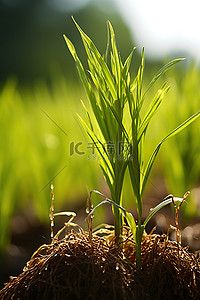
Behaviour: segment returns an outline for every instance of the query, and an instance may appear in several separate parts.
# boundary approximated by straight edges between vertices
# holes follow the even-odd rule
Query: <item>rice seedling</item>
[[[77,69],[90,103],[98,128],[92,120],[91,115],[83,103],[87,119],[86,123],[79,115],[80,121],[95,146],[101,157],[100,166],[110,189],[112,200],[106,199],[96,206],[97,207],[104,203],[110,203],[113,207],[116,241],[119,242],[122,235],[123,223],[123,216],[126,218],[130,226],[136,243],[137,263],[138,270],[141,266],[141,242],[145,226],[154,214],[164,206],[172,202],[172,198],[165,199],[151,211],[142,225],[142,199],[147,181],[162,144],[185,128],[199,117],[200,111],[190,117],[174,129],[162,139],[148,160],[144,156],[144,142],[148,127],[152,119],[162,102],[164,96],[170,88],[166,82],[158,89],[149,106],[145,108],[145,99],[147,94],[152,87],[163,74],[182,59],[177,59],[170,62],[160,69],[150,82],[146,89],[143,93],[143,78],[145,58],[144,50],[143,48],[141,64],[135,78],[131,80],[130,69],[133,52],[128,57],[123,64],[117,49],[114,30],[108,21],[108,42],[105,56],[101,55],[95,46],[92,40],[88,37],[74,20],[82,39],[86,52],[89,71],[85,70],[71,41],[64,35],[65,40],[70,51],[75,61]],[[133,216],[123,208],[122,189],[125,173],[128,168],[137,207],[138,217],[137,225]],[[94,213],[94,208],[90,213]]]

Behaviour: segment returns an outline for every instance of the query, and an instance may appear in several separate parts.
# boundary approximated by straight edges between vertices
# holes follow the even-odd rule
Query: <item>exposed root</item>
[[[169,241],[167,235],[144,235],[141,248],[142,266],[142,270],[144,285],[151,299],[200,299],[200,260],[196,258],[194,254],[189,253],[188,248],[184,248],[175,242]],[[136,255],[134,251],[135,247],[133,240],[130,240],[125,243],[125,256],[133,263],[135,263]]]
[[[73,230],[62,239],[54,238],[50,245],[43,245],[35,252],[21,274],[16,278],[11,278],[10,280],[0,292],[0,299],[4,300],[31,299],[53,300],[78,299],[136,299],[140,300],[157,299],[200,299],[200,261],[196,259],[194,255],[189,253],[187,249],[180,246],[177,249],[177,244],[168,240],[166,235],[144,235],[142,243],[142,268],[141,272],[136,272],[135,262],[136,258],[135,245],[130,231],[125,227],[123,236],[124,250],[123,252],[121,245],[116,245],[114,237],[111,231],[107,229],[98,231],[92,235],[92,243],[88,234],[81,229],[77,233]]]
[[[139,280],[133,281],[134,277],[132,273],[137,272],[123,258],[123,254],[120,247],[114,244],[114,240],[108,243],[103,239],[97,236],[93,236],[92,245],[89,241],[89,234],[81,232],[77,233],[72,230],[66,237],[61,240],[55,240],[49,245],[43,245],[35,252],[21,274],[16,278],[11,278],[9,283],[0,292],[0,297],[2,300],[7,299],[35,299],[49,299],[47,300],[56,299],[62,300],[67,299],[134,299],[134,284],[139,284]]]

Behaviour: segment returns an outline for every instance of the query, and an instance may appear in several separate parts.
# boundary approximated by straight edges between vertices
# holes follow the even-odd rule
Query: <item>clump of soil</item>
[[[189,253],[187,249],[177,245],[175,242],[169,241],[167,235],[144,235],[142,243],[142,271],[137,271],[135,266],[136,262],[135,244],[129,230],[125,228],[123,240],[124,246],[123,252],[121,245],[116,244],[112,233],[105,237],[101,237],[96,233],[91,236],[80,228],[78,233],[72,229],[63,239],[54,238],[51,244],[41,246],[33,255],[21,274],[16,278],[11,277],[10,280],[0,292],[0,296],[1,300],[34,299],[52,300],[79,299],[155,299],[200,299],[200,262],[194,255]]]
[[[183,248],[174,241],[169,241],[167,235],[145,235],[142,242],[141,254],[142,258],[142,266],[143,288],[148,295],[146,299],[167,299],[165,300],[174,299],[178,300],[181,299],[200,299],[200,259],[197,259],[194,254],[193,254],[188,251],[188,247]],[[125,254],[131,262],[135,263],[136,255],[135,251],[130,251],[132,243],[132,249],[134,246],[133,241],[129,241],[125,245]]]

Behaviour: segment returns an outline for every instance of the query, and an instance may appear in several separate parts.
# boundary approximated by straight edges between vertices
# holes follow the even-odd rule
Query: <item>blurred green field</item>
[[[70,157],[69,148],[70,142],[83,142],[82,148],[86,148],[87,144],[76,121],[75,112],[81,112],[80,98],[82,93],[81,89],[74,84],[64,82],[64,79],[60,79],[59,83],[48,88],[45,83],[40,82],[32,90],[19,92],[15,80],[10,80],[1,88],[0,101],[0,138],[1,142],[0,153],[0,226],[1,230],[0,237],[0,249],[4,248],[9,227],[10,219],[12,215],[24,210],[25,208],[31,210],[36,213],[40,220],[47,222],[48,218],[50,203],[50,183],[53,182],[55,186],[56,200],[56,210],[58,210],[63,206],[67,207],[69,202],[74,202],[86,197],[88,187],[96,186],[98,179],[95,175],[97,165],[88,161],[86,155],[79,156],[75,154]]]
[[[44,223],[49,222],[48,217],[50,204],[50,183],[53,182],[55,189],[55,207],[56,211],[84,205],[89,190],[96,189],[107,191],[98,164],[98,156],[96,151],[92,156],[92,150],[77,121],[76,114],[85,115],[79,99],[86,99],[84,92],[77,83],[69,82],[62,76],[53,80],[51,85],[41,81],[36,84],[31,88],[22,90],[18,88],[17,83],[14,79],[9,79],[5,85],[0,87],[0,179],[0,251],[4,251],[9,241],[11,219],[13,215],[28,209]],[[200,161],[200,123],[198,119],[182,133],[169,141],[162,148],[152,176],[148,191],[159,187],[154,185],[154,177],[159,176],[165,179],[168,192],[180,197],[187,191],[198,187],[200,183],[199,165]],[[169,81],[171,88],[162,105],[160,115],[152,123],[147,140],[146,156],[150,154],[158,143],[168,132],[194,113],[200,109],[200,70],[192,64],[188,69],[172,69],[166,76]],[[184,217],[189,218],[200,215],[200,200],[196,197],[196,193],[192,193],[183,209]],[[128,176],[124,188],[127,208],[134,207],[134,200],[131,196]],[[78,149],[81,153],[75,152],[75,144],[81,143]],[[102,217],[101,211],[98,218]],[[148,77],[145,82],[148,84]]]
[[[162,170],[169,193],[170,193],[182,196],[186,190],[190,190],[191,192],[190,198],[188,198],[188,204],[182,207],[182,213],[185,220],[190,221],[194,217],[200,215],[200,199],[199,195],[200,175],[200,171],[198,166],[200,161],[200,144],[199,140],[200,136],[200,121],[197,120],[181,133],[167,142],[161,151],[161,166],[163,166]],[[192,62],[186,71],[179,72],[175,69],[170,71],[168,75],[169,82],[171,86],[170,92],[168,93],[161,109],[160,120],[158,120],[161,132],[167,128],[171,129],[173,128],[191,115],[200,110],[200,87],[199,83],[200,77],[200,70]]]

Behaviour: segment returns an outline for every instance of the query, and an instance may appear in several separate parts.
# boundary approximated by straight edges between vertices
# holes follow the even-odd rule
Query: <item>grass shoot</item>
[[[110,22],[108,24],[109,39],[107,49],[109,49],[109,42],[111,40],[110,53],[105,56],[101,55],[90,38],[86,35],[74,20],[76,26],[81,36],[87,55],[89,71],[85,70],[81,62],[71,41],[65,35],[64,37],[68,47],[75,61],[77,69],[90,103],[94,117],[98,126],[98,131],[92,122],[92,117],[83,103],[87,119],[86,123],[79,115],[79,119],[94,144],[99,146],[97,148],[102,159],[100,163],[101,168],[110,190],[112,200],[107,198],[99,204],[108,203],[112,204],[114,216],[116,241],[119,241],[122,234],[123,222],[123,217],[126,218],[131,228],[136,243],[137,263],[138,270],[141,268],[141,244],[144,228],[152,216],[160,209],[164,206],[172,202],[174,198],[166,199],[153,209],[149,214],[143,224],[141,223],[142,215],[142,199],[147,181],[162,144],[171,137],[177,134],[199,117],[200,111],[190,117],[165,136],[155,149],[147,162],[145,161],[143,148],[145,139],[150,122],[157,111],[165,95],[170,90],[166,81],[157,91],[148,107],[145,107],[145,99],[148,92],[158,79],[169,69],[183,59],[176,59],[170,62],[160,69],[150,82],[146,89],[143,93],[143,82],[145,59],[144,48],[143,50],[141,63],[135,78],[131,80],[130,69],[133,52],[128,57],[123,64],[117,49],[114,31]],[[134,195],[136,200],[138,219],[137,225],[133,217],[123,208],[122,193],[122,189],[125,173],[128,168]],[[129,149],[128,153],[124,153],[124,147],[119,147],[128,143]],[[125,112],[126,108],[129,113],[129,118],[126,117]],[[110,67],[107,62],[108,56],[110,59]],[[142,111],[145,110],[144,117]]]
[[[51,185],[51,193],[50,191],[51,201],[50,213],[49,215],[50,221],[51,237],[52,241],[58,238],[61,233],[62,232],[67,228],[70,223],[71,225],[73,220],[76,216],[76,213],[74,212],[66,212],[68,211],[62,212],[54,213],[54,199],[55,201],[54,194],[54,187],[52,183]],[[54,229],[54,217],[56,216],[65,216],[70,217],[70,218],[67,223],[64,224],[63,228],[60,229],[54,237],[53,227]]]

